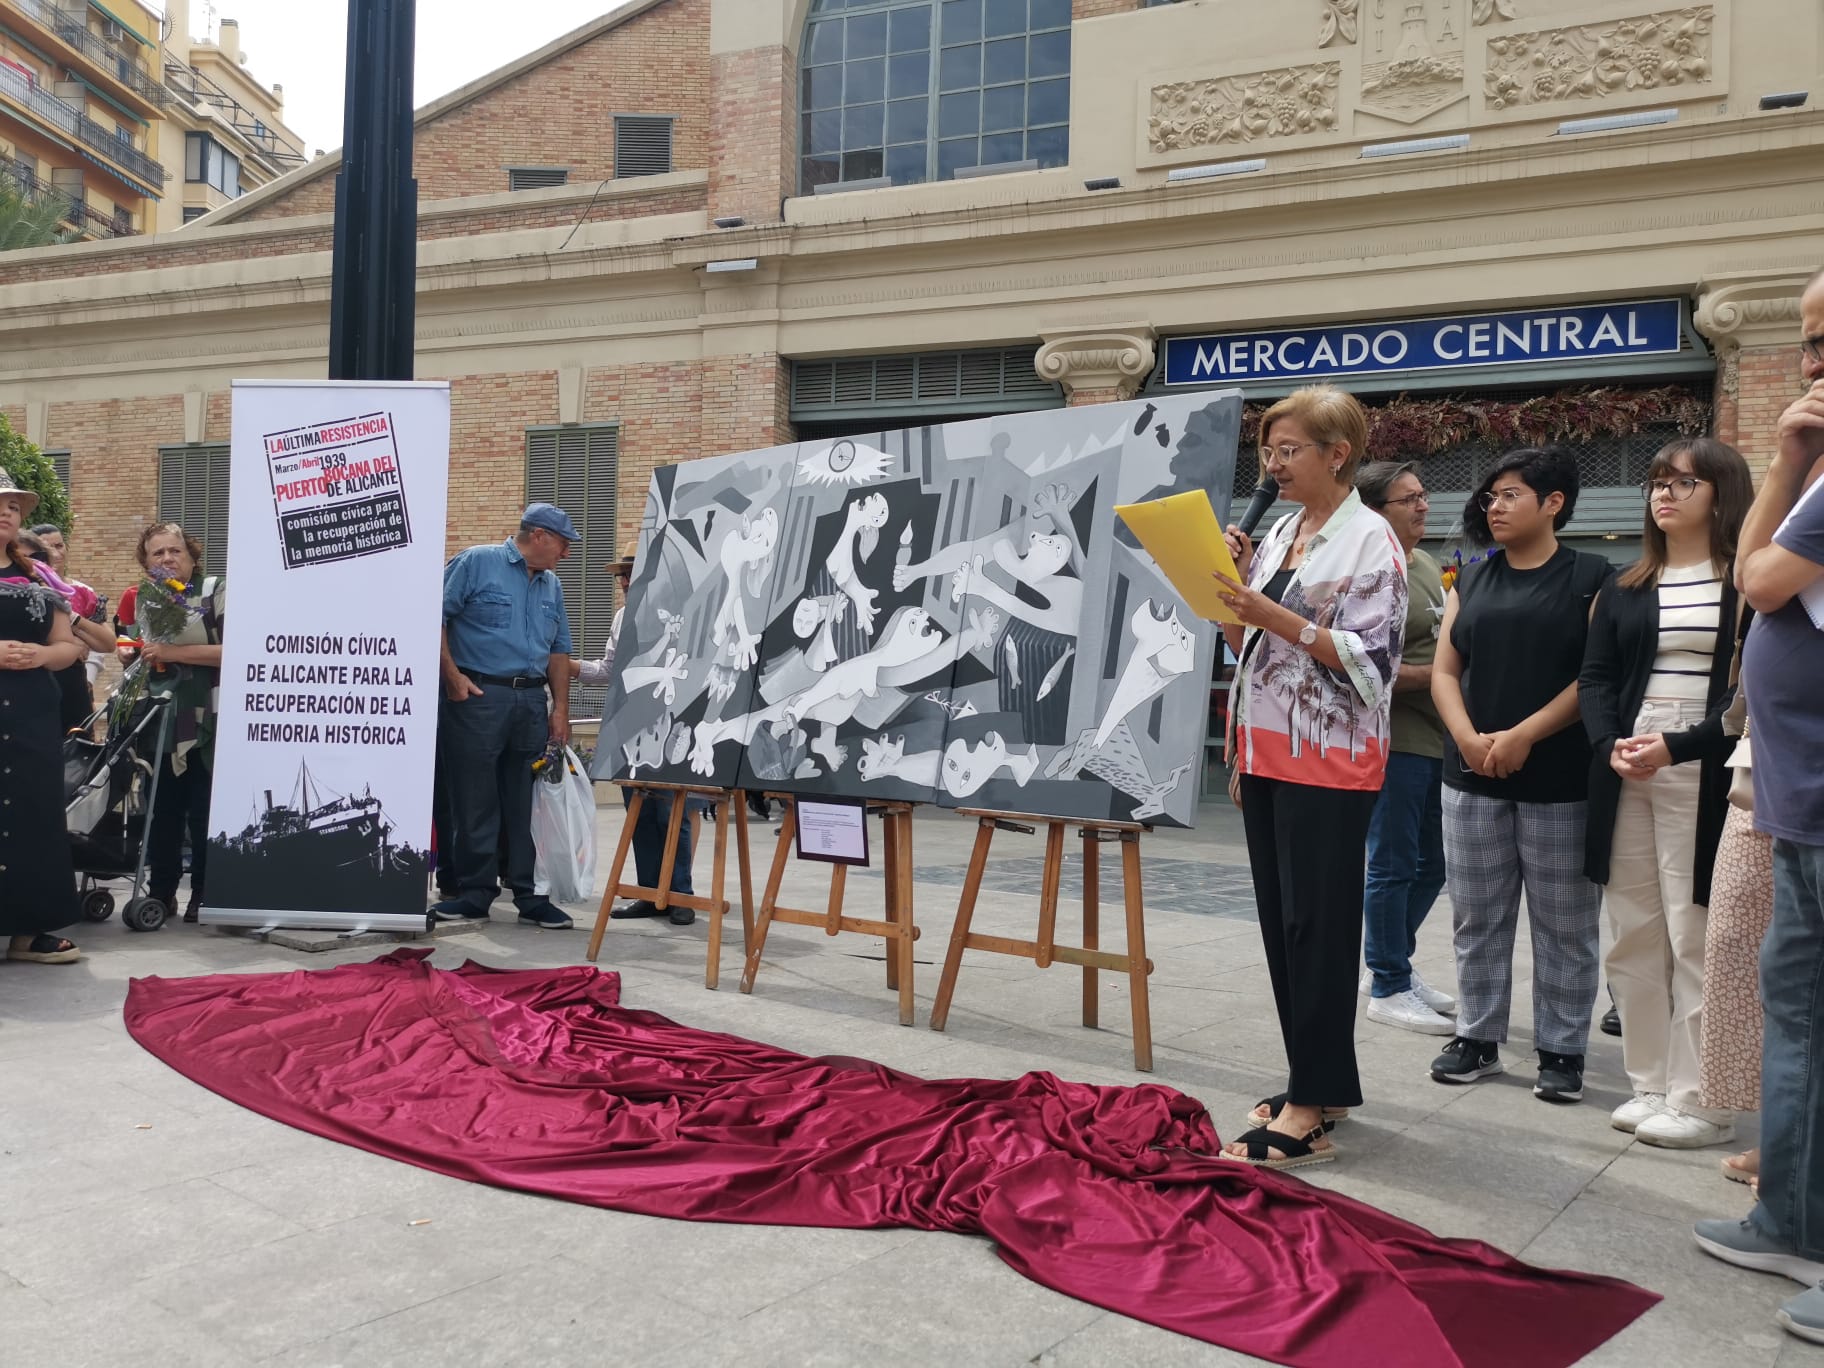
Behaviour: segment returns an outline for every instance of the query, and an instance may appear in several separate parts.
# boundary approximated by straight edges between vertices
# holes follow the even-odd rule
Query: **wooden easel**
[[[845,916],[842,912],[848,867],[841,864],[832,865],[830,892],[826,910],[818,912],[779,906],[778,897],[788,861],[793,857],[797,820],[796,802],[790,794],[767,794],[786,805],[773,861],[757,918],[748,941],[741,991],[751,994],[770,927],[774,921],[822,928],[831,938],[844,931],[886,938],[886,983],[898,992],[901,1025],[914,1025],[913,948],[919,934],[913,918],[912,803],[868,800],[866,810],[883,818],[883,867],[886,901],[886,921]]]
[[[717,989],[723,933],[722,918],[731,906],[724,896],[727,849],[732,815],[741,889],[744,947],[753,941],[752,891],[745,797],[742,791],[633,781],[618,785],[633,792],[587,951],[588,962],[595,963],[616,898],[647,899],[663,910],[680,905],[706,914],[709,920],[705,987]],[[683,824],[691,798],[708,800],[717,815],[710,896],[677,894],[670,890]],[[672,795],[672,803],[657,889],[621,882],[639,817],[648,793]]]
[[[961,808],[962,815],[978,818],[978,831],[931,1016],[931,1029],[943,1032],[965,948],[1032,959],[1040,969],[1059,961],[1083,966],[1082,1025],[1095,1028],[1099,1020],[1098,971],[1104,969],[1128,974],[1130,989],[1135,1068],[1149,1073],[1153,1068],[1148,979],[1154,965],[1146,956],[1138,838],[1151,829],[1141,824],[1030,816]],[[970,927],[994,832],[1003,830],[1032,835],[1038,822],[1048,827],[1036,941],[972,933]],[[1117,954],[1099,949],[1099,844],[1108,838],[1121,842],[1127,935],[1126,953]],[[1083,946],[1057,945],[1055,939],[1066,826],[1079,826],[1083,843]]]

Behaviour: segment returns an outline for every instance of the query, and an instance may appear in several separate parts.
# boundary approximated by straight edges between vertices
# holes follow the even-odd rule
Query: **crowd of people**
[[[1824,496],[1809,497],[1824,471],[1824,272],[1801,297],[1803,395],[1786,410],[1759,494],[1742,455],[1711,437],[1680,438],[1655,454],[1643,485],[1642,556],[1625,568],[1562,541],[1581,492],[1576,458],[1558,447],[1520,447],[1496,459],[1462,509],[1462,537],[1478,554],[1443,567],[1420,547],[1430,506],[1418,462],[1363,462],[1369,422],[1358,400],[1331,385],[1297,390],[1263,415],[1259,460],[1292,512],[1260,539],[1227,529],[1236,576],[1219,575],[1236,669],[1230,714],[1231,796],[1241,810],[1265,952],[1288,1066],[1285,1090],[1260,1101],[1226,1158],[1288,1169],[1337,1157],[1332,1131],[1365,1101],[1353,1041],[1359,991],[1371,1022],[1450,1038],[1429,1067],[1438,1084],[1469,1086],[1506,1070],[1518,921],[1528,913],[1535,1096],[1560,1105],[1582,1100],[1589,1033],[1606,980],[1632,1095],[1609,1120],[1651,1147],[1686,1149],[1729,1144],[1738,1112],[1761,1111],[1760,1148],[1722,1158],[1724,1176],[1754,1184],[1758,1201],[1746,1220],[1701,1222],[1695,1237],[1714,1256],[1809,1284],[1779,1315],[1788,1329],[1824,1341],[1824,953]],[[204,905],[210,773],[227,590],[196,538],[172,522],[147,527],[135,551],[141,573],[108,624],[106,599],[71,575],[60,529],[28,522],[40,500],[0,471],[0,934],[10,961],[71,963],[77,890],[63,823],[61,736],[95,723],[93,682],[111,652],[173,713],[146,835],[149,893],[174,910],[189,848],[187,921]],[[506,540],[461,551],[445,568],[435,810],[439,921],[485,921],[504,884],[524,925],[561,931],[573,920],[536,888],[531,824],[534,760],[569,739],[570,687],[611,681],[620,613],[601,661],[576,660],[556,569],[581,539],[563,509],[534,502]],[[1413,964],[1422,923],[1449,889],[1456,996],[1423,979]],[[656,885],[673,798],[650,794],[632,842],[641,885]],[[688,844],[674,862],[673,892],[691,892]],[[615,908],[619,919],[664,915],[645,899]],[[626,554],[609,566],[624,593],[634,564]]]
[[[1462,510],[1463,540],[1484,552],[1445,573],[1418,547],[1429,503],[1416,465],[1359,463],[1368,423],[1356,399],[1329,385],[1294,392],[1262,415],[1260,461],[1281,499],[1300,506],[1256,542],[1235,525],[1226,538],[1238,575],[1218,574],[1236,666],[1230,714],[1231,795],[1241,807],[1265,952],[1288,1063],[1286,1090],[1262,1100],[1224,1156],[1256,1166],[1287,1169],[1337,1158],[1332,1132],[1363,1100],[1355,1056],[1352,982],[1370,995],[1369,1020],[1451,1038],[1429,1068],[1438,1084],[1470,1085],[1505,1071],[1517,930],[1524,900],[1530,937],[1535,1097],[1561,1105],[1582,1100],[1588,1036],[1606,977],[1632,1094],[1609,1119],[1650,1147],[1691,1149],[1730,1143],[1737,1111],[1761,1109],[1761,1147],[1722,1159],[1724,1176],[1754,1184],[1758,1200],[1747,1220],[1700,1222],[1697,1242],[1716,1257],[1808,1284],[1778,1315],[1796,1335],[1824,1341],[1824,1039],[1824,695],[1824,498],[1806,497],[1824,471],[1824,272],[1800,299],[1802,396],[1787,409],[1759,496],[1742,455],[1710,437],[1678,439],[1657,452],[1646,475],[1641,558],[1622,568],[1560,540],[1580,495],[1576,458],[1554,447],[1513,449],[1494,462]],[[1420,923],[1448,887],[1458,999],[1424,981],[1412,967]]]

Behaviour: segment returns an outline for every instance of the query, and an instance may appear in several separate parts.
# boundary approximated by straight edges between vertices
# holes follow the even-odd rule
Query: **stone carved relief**
[[[1332,131],[1338,126],[1337,96],[1341,64],[1331,62],[1210,79],[1177,82],[1152,89],[1148,138],[1153,153]]]
[[[1714,8],[1707,5],[1686,7],[1615,21],[1489,39],[1485,92],[1492,109],[1569,100],[1602,99],[1621,92],[1706,83],[1711,79],[1711,48]]]
[[[1131,398],[1155,366],[1155,331],[1146,323],[1126,323],[1091,328],[1041,332],[1042,345],[1034,359],[1035,371],[1045,380],[1063,384],[1068,391],[1116,390],[1123,399]]]
[[[1346,43],[1355,43],[1358,35],[1357,11],[1359,0],[1323,0],[1323,15],[1318,46],[1322,48],[1339,41]]]
[[[1472,11],[1472,22],[1479,26],[1498,20],[1511,20],[1515,18],[1513,0],[1473,0]]]
[[[1462,0],[1371,0],[1364,27],[1364,45],[1360,107],[1366,111],[1403,122],[1415,122],[1464,97],[1464,42],[1461,24]]]

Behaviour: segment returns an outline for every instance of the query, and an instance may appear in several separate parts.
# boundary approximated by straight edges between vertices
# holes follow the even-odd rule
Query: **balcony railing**
[[[66,11],[43,0],[12,0],[14,7],[106,70],[119,82],[156,107],[164,108],[171,96],[152,75],[144,62],[88,29],[86,11]]]
[[[0,92],[18,101],[47,122],[127,169],[153,187],[162,187],[167,176],[161,164],[67,102],[45,91],[10,66],[0,64]]]
[[[29,199],[37,202],[54,201],[59,204],[62,219],[85,233],[104,238],[135,236],[139,232],[121,219],[119,210],[112,218],[91,208],[81,196],[81,183],[77,181],[69,191],[41,179],[32,168],[0,160],[0,173],[10,178]]]
[[[303,164],[306,158],[302,150],[285,143],[261,120],[204,74],[167,53],[164,68],[165,83],[177,98],[192,106],[208,108],[283,171]]]

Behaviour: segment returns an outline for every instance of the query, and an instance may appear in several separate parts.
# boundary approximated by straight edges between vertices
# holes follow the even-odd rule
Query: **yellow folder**
[[[1115,511],[1133,532],[1193,612],[1205,620],[1238,625],[1240,620],[1218,596],[1225,588],[1213,575],[1218,571],[1240,582],[1241,578],[1206,493],[1191,491],[1137,504],[1117,505]]]

